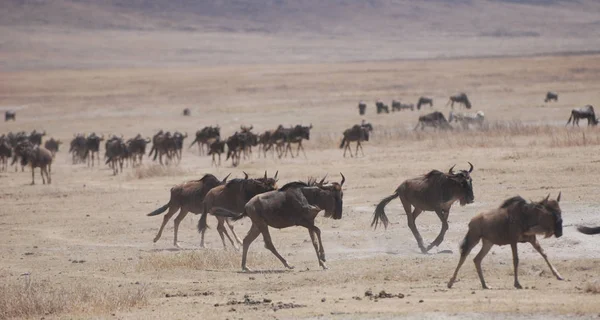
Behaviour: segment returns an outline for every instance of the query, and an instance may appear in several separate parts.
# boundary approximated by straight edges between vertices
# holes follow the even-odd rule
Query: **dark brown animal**
[[[86,143],[86,136],[83,134],[76,134],[70,143],[70,147],[69,151],[72,155],[72,163],[75,164],[79,163],[84,162],[87,154]]]
[[[576,125],[579,126],[579,119],[588,119],[588,126],[592,125],[593,126],[597,125],[599,122],[598,118],[596,118],[593,106],[587,104],[585,107],[573,109],[571,112],[571,116],[565,126],[572,122],[572,126]]]
[[[191,112],[189,108],[185,108],[183,111],[183,116],[190,116],[191,114]]]
[[[32,170],[32,185],[36,184],[34,176],[35,168],[40,168],[43,184],[47,184],[45,183],[51,184],[51,172],[52,156],[51,152],[43,147],[38,146],[34,146],[30,143],[21,142],[23,143],[18,144],[14,151],[17,156],[21,159],[21,166],[29,165]]]
[[[218,186],[210,190],[206,195],[204,199],[202,215],[198,224],[198,230],[201,234],[201,242],[200,246],[204,248],[204,239],[207,223],[207,214],[213,214],[217,208],[223,208],[236,213],[242,212],[246,203],[255,195],[270,191],[275,190],[277,178],[277,172],[273,178],[267,178],[266,171],[264,178],[256,179],[249,179],[246,173],[244,179],[234,179],[230,181],[225,185]],[[233,247],[237,247],[224,226],[226,221],[232,234],[238,244],[242,243],[234,230],[230,220],[216,215],[218,222],[217,230],[222,241],[224,248],[226,248],[225,237],[226,235]]]
[[[558,94],[557,94],[553,92],[547,92],[546,97],[545,96],[544,102],[548,102],[553,101],[557,102],[558,100]]]
[[[151,142],[150,138],[143,138],[139,133],[137,136],[128,140],[126,144],[131,158],[134,165],[138,163],[138,161],[141,166],[143,160],[143,156],[145,155],[147,144]]]
[[[393,100],[392,103],[392,112],[399,111],[401,111],[405,109],[408,110],[410,109],[412,112],[414,109],[414,105],[412,104],[403,104],[399,101]]]
[[[217,209],[214,214],[238,220],[247,215],[252,221],[252,225],[243,241],[242,270],[251,271],[246,264],[249,245],[262,233],[266,248],[272,252],[283,264],[287,269],[294,269],[277,251],[270,237],[269,227],[281,229],[294,226],[301,226],[307,228],[315,250],[320,266],[327,270],[325,254],[321,238],[321,230],[315,226],[314,220],[320,211],[325,210],[325,217],[329,217],[337,220],[342,218],[343,196],[342,187],[346,178],[342,175],[341,183],[324,184],[323,180],[318,184],[314,186],[300,182],[294,182],[284,185],[281,189],[260,194],[254,197],[246,204],[242,213],[233,212],[229,210]]]
[[[453,108],[454,103],[458,103],[464,105],[467,109],[471,109],[472,106],[470,101],[467,96],[466,93],[462,92],[457,94],[450,96],[448,101],[446,105],[451,104],[451,108]]]
[[[364,115],[366,110],[367,105],[365,105],[367,104],[363,102],[365,101],[360,101],[358,105],[359,113],[359,115]]]
[[[104,135],[100,136],[98,136],[93,132],[86,138],[85,143],[85,147],[86,153],[85,157],[87,158],[87,165],[93,167],[94,165],[94,155],[96,155],[96,159],[99,163],[99,152],[100,144],[104,139]]]
[[[221,182],[213,174],[207,174],[198,180],[188,181],[179,185],[172,187],[170,191],[170,199],[168,203],[146,215],[149,216],[156,216],[168,210],[165,216],[158,232],[153,241],[155,243],[160,239],[164,228],[172,216],[180,209],[179,213],[174,221],[174,237],[173,242],[174,246],[180,248],[178,241],[178,227],[189,211],[195,214],[201,214],[203,209],[202,203],[207,193],[213,188],[226,183],[229,176],[228,174]]]
[[[59,140],[55,140],[54,138],[51,138],[45,142],[44,147],[51,152],[53,158],[55,158],[55,154],[59,151],[59,145],[63,143]]]
[[[446,173],[434,170],[422,176],[416,178],[405,180],[396,190],[393,194],[385,198],[377,205],[371,226],[376,228],[381,221],[386,229],[389,221],[384,210],[385,206],[395,198],[398,197],[401,201],[407,216],[408,225],[413,234],[422,253],[426,253],[432,248],[441,244],[448,229],[448,218],[452,204],[457,200],[462,205],[471,204],[474,200],[472,181],[470,174],[473,170],[473,165],[469,162],[470,170],[462,170],[457,173],[453,171],[454,166]],[[415,220],[423,211],[434,211],[442,223],[441,231],[434,241],[427,247],[424,246],[422,237],[416,227]],[[411,207],[415,207],[413,211]]]
[[[558,238],[562,236],[562,219],[559,204],[560,192],[556,200],[549,200],[549,195],[542,201],[529,203],[519,196],[508,199],[497,209],[476,215],[470,222],[468,231],[461,243],[460,248],[461,256],[455,272],[447,285],[450,289],[456,279],[459,270],[471,250],[482,240],[482,247],[474,260],[477,271],[483,289],[489,289],[484,280],[481,265],[482,260],[494,245],[511,245],[514,270],[514,286],[518,289],[523,288],[518,280],[518,260],[517,243],[529,242],[542,256],[550,268],[555,277],[559,280],[563,279],[548,259],[536,238],[536,234],[542,234],[547,238],[553,235]]]
[[[210,143],[209,148],[208,155],[212,155],[212,160],[211,165],[220,166],[221,164],[221,154],[225,152],[225,141],[217,140],[213,141],[215,142]],[[218,160],[219,158],[218,165],[215,159],[215,155],[218,155]]]
[[[16,112],[12,111],[6,111],[5,114],[5,122],[10,120],[15,121],[16,121]]]
[[[32,144],[38,146],[40,146],[42,142],[42,137],[46,135],[46,132],[38,132],[35,130],[33,130],[29,136],[29,139]]]
[[[123,172],[123,164],[126,159],[128,154],[126,145],[122,138],[114,136],[105,142],[105,156],[107,159],[105,163],[109,165],[113,171],[113,175],[117,175],[119,172],[119,168],[121,173]]]
[[[7,171],[8,169],[8,164],[9,160],[12,156],[12,149],[8,140],[4,134],[0,138],[0,172],[3,171]]]
[[[368,126],[362,125],[357,124],[343,132],[343,138],[340,145],[340,148],[344,148],[343,156],[346,157],[346,151],[350,150],[350,155],[352,158],[352,152],[350,146],[351,141],[357,143],[356,147],[355,156],[358,156],[359,147],[363,156],[364,156],[364,153],[361,142],[364,141],[369,141],[369,132],[372,131],[372,126],[369,124]]]
[[[420,116],[416,125],[413,130],[416,130],[420,125],[422,131],[427,126],[433,127],[435,129],[453,129],[448,122],[445,117],[441,112],[436,111],[426,115]]]
[[[433,105],[433,99],[425,97],[421,96],[423,97],[420,97],[417,103],[417,109],[420,110],[421,106],[427,105],[428,104],[431,108]]]
[[[389,113],[389,107],[382,102],[378,100],[377,102],[376,100],[376,108],[377,114],[384,113]]]
[[[194,140],[190,145],[188,149],[192,147],[197,142],[200,155],[204,155],[204,146],[209,146],[209,140],[220,139],[220,126],[211,127],[213,126],[208,126],[196,132],[196,136]]]
[[[600,234],[600,226],[596,227],[579,226],[577,229],[581,233],[589,235]]]

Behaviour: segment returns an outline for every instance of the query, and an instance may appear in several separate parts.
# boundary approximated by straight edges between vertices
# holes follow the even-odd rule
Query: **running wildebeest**
[[[389,113],[389,109],[387,105],[386,105],[382,102],[379,100],[376,101],[376,106],[377,114],[379,114],[383,112],[388,113]]]
[[[5,122],[10,120],[15,121],[16,121],[16,112],[12,111],[6,111],[5,114]]]
[[[140,133],[135,137],[127,140],[127,148],[131,157],[132,163],[135,165],[138,161],[141,166],[143,159],[144,154],[145,156],[146,148],[147,144],[151,142],[150,138],[143,138]]]
[[[553,100],[556,102],[558,101],[558,94],[553,92],[547,92],[546,97],[544,101],[545,103],[549,102]]]
[[[359,113],[359,115],[364,115],[366,110],[367,105],[366,104],[364,101],[360,101],[358,105]]]
[[[451,288],[456,279],[459,270],[472,249],[482,240],[482,247],[474,260],[478,275],[483,289],[489,289],[484,280],[481,265],[483,259],[494,245],[505,245],[510,244],[512,249],[514,272],[514,286],[518,289],[522,288],[518,280],[518,260],[517,244],[529,242],[544,259],[554,275],[559,280],[564,280],[548,259],[536,238],[537,233],[543,235],[547,238],[553,235],[557,238],[562,237],[562,222],[560,205],[560,192],[556,200],[549,200],[549,196],[539,202],[528,202],[520,196],[516,196],[504,201],[499,208],[477,215],[470,221],[468,231],[460,245],[461,256],[456,269],[447,286]]]
[[[191,114],[191,112],[189,108],[185,108],[183,111],[183,116],[190,116]]]
[[[377,205],[371,226],[376,228],[381,221],[386,229],[389,221],[384,210],[385,206],[395,198],[398,197],[401,201],[407,216],[408,225],[413,234],[422,253],[427,253],[431,248],[440,245],[448,228],[448,218],[452,204],[458,200],[461,206],[472,203],[474,200],[472,181],[470,174],[473,170],[473,166],[469,161],[470,170],[462,170],[455,173],[452,166],[447,174],[437,170],[433,170],[426,174],[419,177],[406,180],[397,188],[393,194],[385,198]],[[434,211],[442,223],[441,231],[434,241],[427,247],[424,246],[422,237],[416,227],[415,220],[423,211]],[[415,209],[411,211],[411,205]]]
[[[178,163],[181,161],[183,145],[183,141],[188,137],[188,135],[186,131],[185,135],[179,132],[180,131],[175,131],[173,135],[173,148],[172,152]]]
[[[565,126],[572,122],[573,127],[576,123],[579,127],[579,119],[588,119],[588,126],[592,125],[593,126],[597,125],[599,122],[598,118],[596,118],[593,106],[591,105],[586,105],[585,107],[573,109],[571,112],[571,116]]]
[[[600,226],[594,227],[580,226],[576,229],[580,232],[584,234],[590,235],[599,234],[600,232]]]
[[[473,124],[478,126],[481,128],[484,122],[485,116],[483,111],[479,111],[476,113],[462,113],[458,112],[450,111],[448,121],[450,123],[454,121],[461,124],[462,128],[466,130],[469,129],[469,125]]]
[[[165,164],[169,164],[175,155],[177,144],[176,140],[173,135],[169,132],[164,133],[161,129],[157,134],[155,134],[152,140],[153,144],[149,154],[150,157],[154,153],[153,161],[156,161],[157,156],[160,164],[163,165],[163,161],[162,159],[163,155],[166,156]]]
[[[179,213],[174,221],[174,246],[180,248],[178,241],[178,229],[181,222],[189,212],[196,214],[202,213],[203,208],[202,204],[205,197],[209,190],[213,188],[226,183],[229,176],[228,174],[221,182],[213,174],[206,174],[201,179],[186,182],[175,186],[171,188],[169,202],[163,206],[146,215],[153,216],[158,215],[168,210],[165,216],[158,232],[153,241],[155,243],[160,239],[164,228],[172,216],[180,209]]]
[[[304,148],[302,144],[302,140],[310,140],[310,131],[312,128],[312,123],[308,126],[297,125],[290,128],[285,128],[280,124],[273,134],[272,137],[278,147],[277,147],[280,159],[282,156],[287,157],[288,149],[292,158],[294,157],[293,152],[291,146],[292,143],[298,143],[297,152],[296,156],[298,156],[301,148],[306,159],[306,154]],[[285,146],[284,150],[280,150],[279,146]]]
[[[421,96],[418,101],[417,104],[417,109],[420,110],[421,106],[423,106],[427,104],[429,104],[431,108],[433,105],[433,99]]]
[[[72,155],[72,163],[75,164],[82,162],[84,162],[87,154],[86,143],[86,136],[83,134],[74,134],[74,138],[71,140],[70,145],[69,153],[73,154]]]
[[[325,254],[321,238],[321,231],[315,224],[314,220],[320,211],[325,210],[325,217],[337,220],[342,219],[343,195],[342,187],[346,179],[341,173],[342,179],[340,183],[325,184],[323,179],[319,184],[298,182],[288,183],[280,189],[260,194],[252,198],[245,206],[243,212],[239,213],[221,209],[216,209],[215,214],[230,218],[235,221],[247,216],[252,220],[252,225],[243,241],[242,270],[251,271],[246,264],[249,245],[262,233],[266,248],[272,252],[283,264],[287,269],[294,269],[277,251],[270,237],[269,227],[281,229],[294,226],[301,226],[307,228],[315,250],[320,266],[327,270]]]
[[[414,105],[412,104],[403,104],[399,101],[393,100],[392,103],[392,112],[398,111],[402,111],[404,109],[408,110],[409,108],[412,112],[414,109]]]
[[[204,155],[204,146],[209,146],[209,140],[214,139],[220,139],[220,128],[217,124],[217,127],[207,126],[200,130],[196,131],[196,137],[194,141],[189,145],[188,149],[192,147],[197,142],[200,155]]]
[[[121,137],[114,136],[106,141],[105,146],[105,156],[107,159],[105,163],[109,165],[113,170],[113,175],[117,175],[119,172],[119,167],[122,174],[123,170],[123,164],[128,154],[127,147],[125,143]]]
[[[255,195],[274,190],[275,191],[278,171],[273,178],[267,178],[267,173],[265,172],[264,178],[254,179],[249,179],[246,173],[244,179],[231,179],[227,184],[218,186],[210,190],[204,198],[202,215],[198,223],[198,230],[201,234],[201,242],[200,246],[204,248],[204,238],[207,225],[207,216],[209,213],[215,216],[218,222],[217,230],[225,249],[226,245],[224,235],[228,238],[234,248],[238,248],[233,240],[229,235],[225,227],[226,222],[238,245],[242,243],[235,231],[229,219],[214,214],[217,208],[221,208],[238,213],[243,211],[246,204]]]
[[[51,138],[45,142],[44,147],[51,152],[52,156],[52,158],[54,158],[56,153],[59,149],[59,145],[63,143],[59,140],[55,140],[54,138]]]
[[[97,159],[99,163],[99,152],[100,144],[104,139],[104,135],[100,136],[98,136],[93,132],[86,138],[85,145],[86,153],[85,157],[87,158],[87,165],[93,167],[94,165],[94,154],[96,155],[96,159]]]
[[[42,137],[46,135],[46,131],[42,132],[38,132],[34,129],[29,136],[29,140],[33,145],[40,146],[42,143]]]
[[[369,141],[369,132],[372,131],[372,126],[369,124],[363,124],[359,125],[357,124],[343,132],[343,138],[339,147],[344,149],[343,157],[345,157],[347,149],[350,151],[350,156],[353,157],[350,145],[351,142],[356,142],[357,144],[355,154],[355,156],[358,156],[359,147],[363,156],[364,154],[361,142],[364,141]]]
[[[1,135],[3,136],[0,136],[0,172],[3,171],[7,171],[8,169],[8,164],[9,160],[8,159],[12,157],[12,149],[8,140],[5,135]]]
[[[32,170],[32,185],[35,185],[34,173],[36,168],[40,168],[43,184],[46,184],[46,180],[51,185],[51,173],[52,153],[43,147],[34,145],[27,141],[19,143],[15,148],[14,152],[16,156],[13,160],[13,165],[18,156],[21,160],[21,166],[29,165]]]
[[[225,141],[217,140],[209,144],[209,148],[208,155],[212,155],[212,158],[211,167],[213,163],[216,167],[221,165],[221,154],[225,152]],[[215,155],[218,155],[218,160],[219,158],[218,166],[215,160]]]
[[[438,111],[433,112],[419,117],[417,125],[412,129],[415,130],[420,126],[422,131],[427,126],[433,127],[435,129],[452,129],[452,128],[442,113]]]
[[[471,109],[471,103],[468,98],[466,94],[467,93],[462,92],[457,94],[450,96],[448,101],[446,105],[451,104],[452,109],[455,102],[463,105],[468,109]]]

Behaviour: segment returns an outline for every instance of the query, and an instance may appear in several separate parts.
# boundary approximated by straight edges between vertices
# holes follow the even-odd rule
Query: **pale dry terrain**
[[[2,123],[0,132],[38,129],[67,143],[76,132],[151,136],[160,129],[184,131],[191,135],[202,126],[220,124],[224,137],[251,123],[257,132],[281,125],[312,124],[311,140],[305,143],[308,158],[243,160],[239,167],[211,168],[209,157],[199,157],[195,148],[185,150],[180,166],[157,170],[146,158],[145,166],[114,177],[107,166],[91,168],[72,164],[64,144],[52,167],[53,184],[29,186],[30,172],[0,172],[0,317],[65,318],[174,318],[178,319],[275,318],[475,318],[484,314],[490,318],[591,318],[599,316],[600,238],[575,232],[578,224],[600,225],[598,191],[600,132],[597,128],[564,128],[571,109],[600,101],[600,55],[550,57],[291,65],[271,65],[204,67],[28,71],[4,72],[0,78],[0,108],[17,110],[17,122]],[[330,270],[320,270],[306,229],[295,228],[271,231],[278,250],[297,268],[287,272],[257,239],[252,245],[249,266],[262,271],[249,274],[240,272],[240,252],[222,249],[213,218],[209,218],[208,249],[200,249],[196,225],[198,217],[191,214],[183,221],[179,239],[185,250],[173,250],[172,221],[157,244],[152,242],[163,216],[149,217],[145,215],[167,202],[172,185],[210,173],[243,177],[242,169],[253,176],[279,171],[280,183],[328,174],[331,180],[339,179],[338,171],[346,174],[343,220],[318,219]],[[445,287],[458,259],[458,245],[473,214],[498,206],[505,198],[518,194],[533,201],[561,191],[565,236],[540,241],[566,281],[556,281],[541,258],[531,247],[521,245],[521,290],[513,289],[510,248],[495,247],[484,262],[484,271],[491,289],[483,292],[469,258],[452,290]],[[452,207],[449,232],[441,246],[428,255],[420,254],[397,199],[386,208],[392,223],[388,230],[369,228],[375,205],[402,181],[433,169],[464,168],[472,161],[475,201],[472,205]],[[434,108],[447,114],[446,97],[458,91],[468,92],[475,109],[484,111],[489,125],[484,131],[412,132],[418,116],[432,110],[375,115],[373,103],[377,98],[415,103],[420,94],[434,97]],[[375,126],[372,140],[365,144],[365,157],[343,158],[339,145],[342,130],[361,121],[356,106],[361,98],[370,104],[364,118]],[[425,239],[432,241],[441,225],[433,213],[424,213],[417,222]],[[365,291],[405,294],[404,298],[370,300]],[[547,90],[559,92],[559,102],[546,104],[542,100]],[[238,233],[244,235],[250,221],[237,222]],[[180,116],[184,107],[191,108],[192,117]]]

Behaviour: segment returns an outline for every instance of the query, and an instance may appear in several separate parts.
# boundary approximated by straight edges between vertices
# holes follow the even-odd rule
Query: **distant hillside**
[[[82,68],[93,67],[290,62],[314,62],[498,55],[514,55],[593,50],[600,49],[600,1],[588,0],[575,1],[543,0],[426,0],[422,1],[392,0],[253,0],[220,0],[214,1],[174,0],[5,0],[0,3],[0,56],[3,61],[0,66],[10,69],[35,68]]]

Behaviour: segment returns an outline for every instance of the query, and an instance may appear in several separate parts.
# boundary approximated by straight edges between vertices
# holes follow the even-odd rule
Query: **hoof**
[[[247,267],[243,267],[242,270],[242,272],[253,272],[253,270]]]

